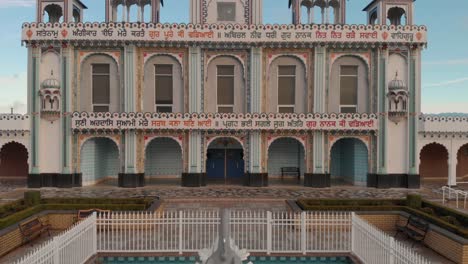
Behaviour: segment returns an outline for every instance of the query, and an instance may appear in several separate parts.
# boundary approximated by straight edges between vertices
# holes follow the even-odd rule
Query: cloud
[[[16,74],[8,75],[0,75],[0,113],[10,113],[10,108],[13,107],[16,113],[26,113],[27,91],[27,76],[26,72]]]
[[[31,7],[35,6],[36,2],[36,0],[0,0],[0,8],[15,7]]]
[[[15,113],[24,114],[27,112],[27,106],[25,102],[19,101],[14,101],[13,103],[8,105],[2,104],[0,106],[0,113],[11,113],[11,108],[13,108],[13,112]]]
[[[468,82],[468,77],[463,77],[465,78],[462,78],[451,80],[446,81],[438,83],[433,83],[425,85],[423,85],[423,88],[437,87],[441,87],[450,86],[455,84],[459,84],[463,83]]]
[[[460,59],[447,60],[437,61],[429,61],[423,62],[423,65],[429,66],[430,65],[442,66],[451,65],[468,65],[468,58],[464,58]]]
[[[426,114],[431,114],[448,113],[452,112],[463,113],[468,113],[468,106],[466,102],[454,102],[442,103],[438,102],[430,103],[424,103],[424,101],[423,100],[422,107],[422,112]]]

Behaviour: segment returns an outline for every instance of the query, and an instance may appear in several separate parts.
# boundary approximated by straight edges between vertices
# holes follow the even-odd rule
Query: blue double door
[[[206,171],[208,180],[211,180],[222,183],[236,183],[241,182],[242,178],[244,175],[244,170],[243,149],[208,149],[207,158]]]

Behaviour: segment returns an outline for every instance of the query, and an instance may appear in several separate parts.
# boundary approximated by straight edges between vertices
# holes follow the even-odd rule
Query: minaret
[[[368,18],[368,24],[393,25],[413,25],[414,0],[399,0],[397,4],[396,2],[391,0],[374,0],[367,6],[362,10],[367,12]]]
[[[64,23],[73,22],[83,22],[83,11],[88,8],[79,0],[37,0],[37,22],[50,23],[59,23],[66,22]]]

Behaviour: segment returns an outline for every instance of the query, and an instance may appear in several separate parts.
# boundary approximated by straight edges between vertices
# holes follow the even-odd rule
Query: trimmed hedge
[[[45,199],[41,199],[39,205],[28,207],[23,199],[1,206],[0,207],[0,229],[2,229],[17,223],[33,215],[45,210],[77,210],[98,209],[116,211],[141,211],[145,210],[151,206],[153,199],[147,198],[142,199],[137,198],[121,199],[93,198],[49,198]]]
[[[306,211],[404,211],[410,214],[418,217],[430,223],[438,226],[451,232],[468,239],[468,216],[457,211],[425,200],[419,200],[419,197],[412,196],[408,196],[409,200],[377,199],[372,200],[356,199],[349,199],[345,200],[333,199],[301,199],[297,201],[299,207]]]
[[[366,206],[391,206],[389,207],[398,206],[406,206],[406,200],[400,199],[351,199],[344,200],[336,199],[298,199],[297,204],[304,210],[312,210],[308,208],[315,207],[321,207],[325,206],[328,207],[333,206],[350,207],[354,207],[358,208]],[[359,212],[363,210],[358,209]]]

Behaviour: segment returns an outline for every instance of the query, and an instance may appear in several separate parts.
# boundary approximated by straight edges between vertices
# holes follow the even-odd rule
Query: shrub
[[[422,199],[420,195],[414,194],[408,194],[407,197],[407,206],[412,207],[410,208],[418,209],[422,207]]]
[[[41,196],[40,191],[26,191],[24,194],[24,201],[27,206],[32,206],[40,204],[41,198]]]
[[[420,210],[426,213],[426,214],[433,215],[435,214],[433,209],[429,207],[425,207]]]

